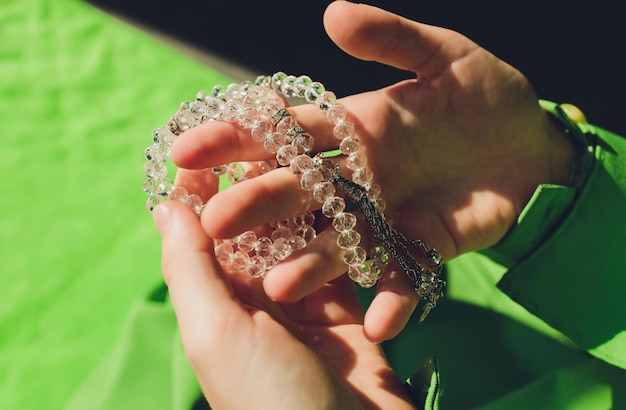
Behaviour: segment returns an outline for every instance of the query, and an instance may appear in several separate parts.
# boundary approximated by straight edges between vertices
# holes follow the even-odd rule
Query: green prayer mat
[[[120,335],[132,303],[161,282],[159,238],[144,204],[147,197],[142,191],[144,150],[151,142],[151,129],[163,125],[183,100],[192,98],[198,90],[229,81],[227,77],[180,55],[162,43],[84,3],[71,0],[0,0],[0,120],[3,130],[0,165],[3,180],[0,198],[0,270],[3,284],[0,305],[0,409],[60,409]]]

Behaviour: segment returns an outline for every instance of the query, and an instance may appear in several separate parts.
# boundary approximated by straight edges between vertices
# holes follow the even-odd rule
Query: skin
[[[521,73],[456,32],[414,22],[371,6],[338,1],[329,5],[323,20],[329,36],[339,47],[356,58],[376,61],[415,73],[417,78],[340,100],[348,110],[387,205],[386,215],[393,221],[395,228],[410,237],[425,240],[449,260],[463,253],[493,246],[507,233],[539,183],[569,184],[578,150],[539,107],[534,89]],[[418,301],[403,273],[395,271],[379,280],[376,296],[364,316],[356,307],[353,290],[346,283],[343,265],[332,228],[324,232],[308,247],[276,266],[262,282],[223,275],[211,255],[208,238],[227,238],[277,219],[319,207],[288,170],[278,169],[215,194],[215,185],[205,168],[228,162],[268,159],[269,155],[235,124],[214,121],[181,134],[173,147],[172,158],[179,167],[178,181],[208,200],[200,222],[185,219],[182,225],[193,232],[192,238],[177,237],[177,244],[164,239],[164,270],[181,324],[182,338],[192,345],[191,358],[208,397],[224,396],[219,392],[227,382],[220,371],[234,367],[231,363],[215,364],[221,356],[238,357],[237,348],[249,352],[244,364],[255,363],[264,379],[272,368],[280,386],[282,372],[298,363],[306,364],[307,370],[328,383],[321,389],[337,400],[354,400],[345,387],[367,406],[393,408],[384,399],[404,401],[395,384],[383,376],[384,384],[360,379],[388,374],[388,367],[375,343],[392,338],[405,326]],[[337,143],[322,112],[309,104],[290,109],[302,127],[314,136],[316,150],[336,149]],[[303,328],[311,324],[332,340],[335,353],[350,346],[354,360],[336,362],[333,357],[310,343]],[[218,284],[190,289],[188,296],[175,296],[184,281],[175,279],[192,273]],[[230,381],[236,385],[248,376],[249,367],[243,367]],[[304,304],[312,312],[324,312],[320,317],[306,315],[307,320],[296,313]],[[221,314],[237,310],[242,323],[221,319]],[[178,221],[183,211],[172,204],[166,206]],[[266,349],[260,348],[257,330],[270,341]],[[371,361],[377,363],[356,375],[356,369]],[[211,312],[205,317],[186,304]],[[207,367],[220,368],[217,381]],[[197,254],[193,257],[181,246],[184,242]],[[373,393],[388,385],[380,399]],[[280,398],[293,392],[280,389]],[[298,342],[310,348],[298,351]],[[291,343],[294,350],[278,348]]]

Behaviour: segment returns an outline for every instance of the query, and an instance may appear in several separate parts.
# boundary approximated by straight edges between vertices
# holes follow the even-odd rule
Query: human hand
[[[387,204],[386,213],[396,229],[409,237],[425,240],[448,260],[463,253],[492,246],[506,234],[539,183],[568,184],[576,151],[540,108],[534,90],[522,74],[458,33],[414,22],[370,6],[339,1],[329,6],[324,19],[326,30],[336,44],[350,54],[361,59],[378,61],[417,74],[418,79],[404,81],[383,89],[344,98],[340,102],[348,109],[368,158],[368,164]],[[316,207],[309,194],[301,189],[296,178],[285,169],[280,169],[234,186],[210,199],[202,216],[203,228],[210,236],[228,238],[269,221],[297,214]],[[335,236],[332,230],[320,234],[314,244],[273,268],[264,280],[266,292],[276,301],[297,301],[344,272],[340,251],[333,243]],[[172,156],[181,168],[203,168],[238,160],[259,160],[270,158],[258,144],[253,144],[245,132],[233,124],[215,121],[189,131],[178,138]],[[379,341],[392,337],[402,329],[417,304],[417,298],[409,282],[399,272],[391,272],[379,281],[376,295],[365,317],[365,331],[370,340]],[[315,150],[323,151],[336,148],[337,142],[322,113],[310,105],[291,108],[301,126],[315,137]]]
[[[402,384],[385,359],[380,347],[365,338],[362,328],[363,313],[350,281],[345,277],[324,285],[317,291],[295,303],[280,303],[270,300],[263,290],[261,282],[243,274],[224,274],[213,254],[213,240],[204,233],[198,217],[186,206],[173,200],[158,205],[153,212],[156,224],[162,236],[163,252],[162,258],[163,274],[171,296],[186,353],[207,399],[213,408],[300,409],[413,408],[405,395]],[[199,179],[202,175],[196,174],[191,179]]]

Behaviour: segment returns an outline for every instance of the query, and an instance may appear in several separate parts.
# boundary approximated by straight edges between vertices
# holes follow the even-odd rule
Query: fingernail
[[[172,211],[168,205],[160,204],[152,211],[153,219],[158,230],[161,236],[165,236],[169,231],[171,226],[172,220]]]

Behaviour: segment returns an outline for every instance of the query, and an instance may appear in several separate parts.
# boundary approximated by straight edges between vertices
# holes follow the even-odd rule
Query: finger
[[[342,258],[343,253],[337,245],[337,239],[338,233],[331,227],[318,234],[305,248],[293,253],[290,257],[282,261],[271,269],[264,279],[263,285],[267,295],[275,301],[284,302],[296,302],[320,289],[324,284],[333,280],[342,275],[347,268]]]
[[[177,186],[184,187],[189,194],[195,194],[199,195],[204,203],[218,191],[219,179],[209,170],[204,169],[200,170],[192,170],[181,168],[179,168],[176,173],[175,184]]]
[[[324,25],[329,36],[337,45],[350,55],[365,60],[377,61],[400,69],[412,71],[424,77],[435,77],[454,61],[478,46],[454,31],[418,23],[375,7],[362,4],[356,4],[345,1],[335,1],[329,5],[324,16]]]
[[[274,157],[263,148],[263,144],[252,140],[249,130],[244,130],[235,123],[226,121],[211,121],[180,134],[172,146],[171,156],[173,161],[177,166],[188,169],[199,169],[208,168],[236,161],[261,160],[269,159]]]
[[[163,276],[168,287],[179,324],[181,335],[187,351],[192,356],[199,351],[207,350],[202,345],[211,346],[210,341],[215,341],[215,333],[223,324],[233,320],[244,320],[249,316],[237,301],[217,262],[211,252],[213,242],[202,230],[197,217],[188,207],[174,201],[161,203],[153,212],[154,220],[162,236],[162,264]]]
[[[299,180],[288,168],[280,168],[269,173],[238,183],[212,197],[206,205],[202,215],[202,225],[207,233],[212,237],[222,239],[231,238],[243,232],[272,221],[290,217],[312,210],[314,202],[311,192],[303,190],[300,185]]]

